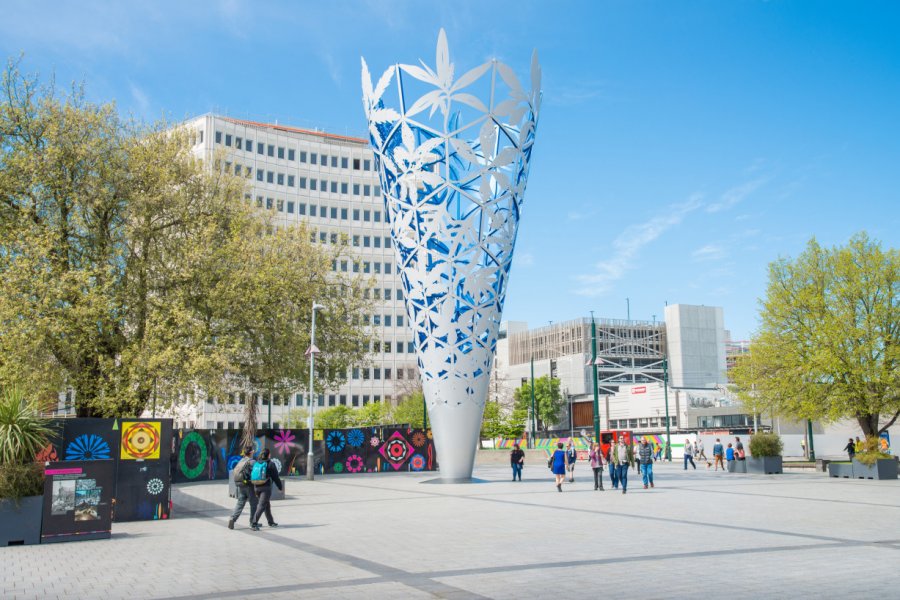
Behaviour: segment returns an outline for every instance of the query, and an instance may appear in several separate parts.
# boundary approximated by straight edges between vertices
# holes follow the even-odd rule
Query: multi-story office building
[[[347,384],[318,397],[318,406],[360,406],[373,402],[390,402],[417,385],[418,376],[411,329],[408,325],[405,307],[374,157],[367,140],[271,124],[260,123],[209,114],[188,121],[185,125],[196,132],[195,153],[206,161],[220,160],[220,168],[246,179],[245,197],[261,209],[273,211],[275,227],[290,226],[304,221],[310,228],[312,240],[319,244],[336,244],[345,235],[360,260],[340,262],[332,267],[338,270],[376,279],[373,292],[375,310],[362,321],[370,323],[376,340],[370,350],[368,366],[354,366],[349,370]],[[179,425],[194,423],[198,427],[235,426],[241,421],[241,407],[237,404],[207,405],[176,415]],[[305,394],[300,390],[290,398],[274,398],[271,405],[272,423],[281,423],[290,408],[306,404]],[[260,403],[260,422],[267,422],[270,398],[259,393],[255,400]]]

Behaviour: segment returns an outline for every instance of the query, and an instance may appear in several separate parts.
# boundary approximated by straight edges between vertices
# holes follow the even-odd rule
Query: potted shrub
[[[27,401],[19,390],[13,387],[0,392],[0,548],[12,544],[39,544],[42,518],[43,465],[35,461],[36,454],[47,445],[51,432],[47,418],[40,416],[35,404]]]
[[[770,433],[757,433],[751,436],[749,444],[750,455],[746,460],[748,473],[779,474],[783,472],[782,454],[783,442],[778,434]]]
[[[863,443],[862,451],[855,453],[852,463],[852,474],[853,478],[876,479],[898,479],[898,461],[890,455],[881,451],[879,438],[873,437],[867,437]]]

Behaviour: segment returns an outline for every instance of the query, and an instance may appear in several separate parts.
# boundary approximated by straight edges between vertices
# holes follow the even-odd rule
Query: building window
[[[370,264],[368,261],[364,261],[363,264],[363,273],[367,274],[370,273]]]
[[[306,163],[307,161],[307,152],[304,151],[300,151],[300,162],[302,163]]]
[[[375,248],[380,248],[381,246],[381,237],[379,236],[375,236],[373,240],[373,244]]]
[[[391,300],[392,293],[392,289],[390,288],[385,288],[384,291],[384,296],[385,300]]]
[[[348,219],[348,209],[344,208],[342,208],[340,212],[340,217],[343,221]]]
[[[348,192],[348,185],[346,182],[342,182],[341,185],[341,194],[347,194]]]
[[[310,182],[310,187],[308,188],[312,191],[316,191],[317,187],[317,180],[315,179],[310,179],[309,184]]]
[[[257,208],[262,208],[263,204],[263,197],[261,196],[257,196],[256,201]]]
[[[306,204],[304,203],[299,203],[298,206],[298,214],[301,215],[305,215],[306,213]]]
[[[284,185],[284,174],[282,173],[278,173],[277,176],[277,184],[280,185]]]
[[[353,220],[355,221],[359,221],[360,219],[360,210],[358,209],[354,209],[353,212]]]
[[[391,380],[391,368],[385,368],[384,371],[384,379],[387,380]]]
[[[374,195],[376,196],[380,196],[381,194],[381,189],[379,185],[376,185],[374,188]]]
[[[366,196],[370,196],[371,188],[371,186],[369,185],[364,185],[363,188],[363,195]]]
[[[381,212],[379,211],[374,211],[374,215],[373,213],[375,223],[376,222],[381,222]]]
[[[232,135],[230,134],[226,134],[225,137],[225,145],[228,147],[232,146]]]
[[[336,395],[330,394],[328,397],[328,405],[331,406],[335,406],[336,402]]]
[[[335,207],[331,207],[330,212],[330,216],[333,220],[338,218],[338,209]]]
[[[295,185],[295,176],[293,175],[288,175],[287,179],[287,183],[288,187],[294,187]]]
[[[222,142],[222,135],[221,131],[216,131],[215,134],[215,143],[217,144],[221,144]]]
[[[300,189],[306,189],[307,187],[307,178],[305,177],[300,177],[299,181],[299,185]]]
[[[404,351],[404,343],[399,341],[397,342],[396,343],[396,352],[399,353],[403,353]]]
[[[309,216],[313,217],[317,216],[317,205],[310,205],[309,208]]]
[[[337,186],[337,182],[333,181],[332,180],[330,187],[330,189],[331,193],[335,193],[335,195],[338,191]]]
[[[277,201],[277,210],[280,212],[284,212],[284,201],[280,199],[278,200]]]
[[[414,343],[413,341],[409,341],[408,343],[407,341],[407,353],[413,353],[415,352]]]
[[[267,150],[267,156],[272,157],[274,157],[274,153],[275,149],[274,145],[270,144],[269,143]]]
[[[341,168],[345,168],[344,169],[348,168],[348,158],[346,157],[342,157],[341,160]]]
[[[270,171],[266,171],[266,179],[267,183],[274,183],[274,173]]]
[[[317,163],[317,153],[311,153],[310,156],[310,162],[313,166],[314,165]]]
[[[266,208],[267,210],[271,210],[273,205],[273,199],[271,198],[266,198]]]
[[[359,395],[352,395],[352,404],[354,407],[358,407],[359,405]]]
[[[289,214],[293,214],[294,212],[295,203],[292,201],[288,201],[287,204],[287,211]]]
[[[381,272],[381,263],[376,261],[373,265],[374,273],[376,274],[380,274]]]
[[[392,316],[390,315],[384,315],[384,324],[387,328],[392,326]]]
[[[365,160],[364,161],[364,165],[363,170],[367,171],[371,170],[371,161],[367,159]]]
[[[257,144],[257,150],[258,154],[263,155],[265,151],[265,146],[263,143],[259,142]]]
[[[403,315],[398,314],[396,317],[396,323],[398,327],[402,327],[404,323],[404,320]]]
[[[285,155],[285,148],[283,147],[278,147],[277,152],[277,157],[280,159],[284,159]]]
[[[361,163],[360,159],[353,159],[353,170],[360,170],[360,163]]]
[[[238,137],[236,137],[235,140],[235,148],[239,150],[242,149],[242,138]]]
[[[367,247],[366,248],[370,247],[370,236],[364,236],[363,239],[363,247]]]
[[[360,194],[360,185],[358,184],[354,184],[353,187],[353,195],[355,196],[359,196]]]
[[[390,262],[385,262],[384,265],[384,273],[387,274],[391,274],[392,268],[392,266]]]
[[[250,139],[246,139],[244,145],[244,150],[250,152],[254,151],[253,150],[253,140]]]
[[[257,178],[256,176],[257,181],[262,182],[264,179],[264,171],[258,168],[257,173]]]
[[[363,221],[365,222],[369,222],[370,220],[371,215],[369,210],[364,210],[363,213]]]
[[[295,159],[295,150],[293,149],[288,149],[288,160],[290,161],[294,161]]]

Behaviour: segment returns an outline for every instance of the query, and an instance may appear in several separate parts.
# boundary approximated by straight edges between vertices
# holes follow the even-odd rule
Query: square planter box
[[[853,478],[853,464],[849,462],[830,462],[827,466],[829,475],[830,477],[841,478]]]
[[[769,474],[779,474],[783,473],[783,464],[781,455],[772,457],[749,457],[745,460],[748,473]]]
[[[43,508],[43,496],[28,496],[20,499],[18,505],[12,500],[5,499],[0,502],[0,546],[36,544],[40,543]]]
[[[875,464],[868,466],[854,459],[852,463],[852,477],[866,479],[898,479],[898,464],[897,459],[878,459]]]
[[[746,474],[748,472],[747,467],[747,459],[743,460],[737,460],[733,461],[734,464],[734,468],[733,472],[738,473],[742,473]]]

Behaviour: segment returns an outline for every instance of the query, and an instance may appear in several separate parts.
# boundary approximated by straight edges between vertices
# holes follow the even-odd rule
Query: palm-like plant
[[[40,495],[43,477],[42,467],[35,460],[36,454],[48,444],[48,439],[52,433],[46,418],[40,416],[35,404],[26,400],[21,390],[16,387],[8,387],[0,395],[0,498],[16,498],[29,495]]]

